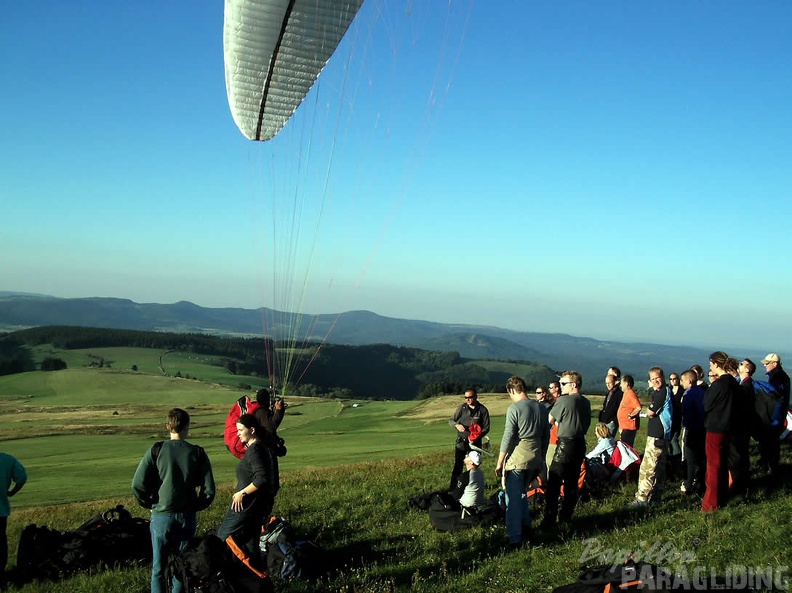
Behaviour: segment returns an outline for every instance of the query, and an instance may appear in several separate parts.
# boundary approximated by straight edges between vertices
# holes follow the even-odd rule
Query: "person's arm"
[[[27,480],[27,473],[23,465],[18,460],[14,459],[14,463],[12,468],[11,477],[15,485],[11,489],[7,491],[7,496],[10,497],[14,496],[25,484]]]
[[[278,398],[275,402],[273,415],[272,418],[272,423],[276,431],[281,424],[285,414],[286,405],[284,400],[282,398]]]
[[[490,430],[490,418],[489,414],[488,409],[482,406],[481,423],[481,433],[480,437],[482,438],[488,434]]]
[[[132,492],[135,499],[142,508],[151,509],[156,500],[158,492],[154,492],[154,486],[159,483],[159,475],[156,464],[153,459],[151,448],[149,448],[141,460],[136,470],[132,483]]]
[[[634,419],[635,417],[639,416],[642,410],[642,406],[635,392],[632,392],[631,398],[631,402],[634,407],[630,413],[629,412],[629,417]]]
[[[506,451],[501,450],[498,459],[495,470],[496,477],[501,478],[503,474],[503,467],[508,454]]]
[[[201,449],[202,466],[201,475],[203,476],[202,483],[199,487],[198,494],[198,510],[203,510],[209,507],[215,498],[215,483],[211,463],[205,451]]]
[[[463,425],[459,424],[459,421],[464,405],[460,405],[455,411],[451,418],[449,418],[448,422],[450,426],[455,428],[459,432],[463,432],[467,429]]]

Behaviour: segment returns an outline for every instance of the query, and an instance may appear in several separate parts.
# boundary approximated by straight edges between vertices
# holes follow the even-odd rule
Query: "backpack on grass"
[[[439,531],[446,532],[462,530],[480,526],[486,526],[495,524],[504,520],[505,512],[496,496],[476,508],[461,507],[456,500],[449,501],[439,496],[434,498],[429,509],[429,520],[433,528]]]
[[[658,566],[642,562],[630,562],[623,564],[617,564],[601,565],[589,567],[585,566],[581,567],[577,582],[557,587],[551,593],[615,593],[623,591],[633,591],[644,590],[660,592],[669,590],[662,586],[666,582],[670,582],[670,576],[668,572]]]
[[[22,582],[28,582],[34,579],[54,580],[101,565],[112,566],[151,561],[152,554],[149,522],[140,518],[134,518],[123,505],[118,505],[92,517],[74,531],[61,532],[33,524],[25,527],[20,536],[17,554],[17,578]]]
[[[270,593],[274,591],[271,581],[266,574],[250,567],[248,559],[231,538],[225,542],[214,535],[208,535],[204,537],[194,537],[183,551],[170,557],[168,567],[169,573],[183,584],[184,593]]]
[[[262,529],[262,533],[259,541],[262,554],[266,559],[268,571],[271,576],[283,580],[311,580],[319,577],[323,571],[324,550],[312,541],[298,537],[290,523],[282,517],[272,517]]]

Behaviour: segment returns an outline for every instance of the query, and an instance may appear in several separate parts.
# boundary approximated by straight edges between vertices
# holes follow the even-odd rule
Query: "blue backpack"
[[[755,392],[755,410],[764,425],[776,425],[780,422],[783,423],[784,419],[782,415],[782,398],[780,393],[769,382],[761,380],[753,380],[753,384]]]

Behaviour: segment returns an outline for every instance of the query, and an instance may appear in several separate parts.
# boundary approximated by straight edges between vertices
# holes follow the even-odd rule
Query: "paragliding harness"
[[[183,584],[185,593],[257,593],[274,591],[271,581],[266,573],[252,563],[247,553],[229,536],[225,542],[214,535],[208,535],[204,537],[194,537],[183,551],[170,557],[168,567],[169,575],[173,576]]]
[[[292,526],[284,517],[272,516],[267,524],[263,526],[259,542],[262,555],[266,560],[268,570],[270,575],[283,580],[307,580],[319,577],[322,571],[324,552],[322,548],[314,542],[297,536]]]
[[[483,504],[476,507],[463,507],[449,493],[435,493],[432,498],[428,510],[430,523],[434,529],[445,532],[463,530],[478,526],[486,526],[495,524],[503,520],[505,516],[505,510],[500,503],[497,494]]]
[[[245,448],[243,444],[238,437],[236,425],[237,421],[242,414],[252,414],[262,405],[252,400],[246,395],[239,398],[232,407],[227,416],[224,434],[224,441],[228,450],[236,457],[240,459],[244,456]]]
[[[767,381],[759,380],[753,380],[753,385],[755,393],[755,410],[764,425],[768,425],[783,426],[784,420],[785,419],[781,409],[782,405],[782,399],[781,395],[772,384]]]
[[[224,441],[229,452],[236,457],[240,459],[244,456],[245,450],[245,446],[239,439],[236,426],[239,417],[244,414],[254,414],[262,405],[256,401],[251,400],[248,396],[241,396],[232,407],[227,416],[224,434]],[[274,439],[268,443],[274,450],[277,456],[281,457],[285,456],[287,452],[284,439],[274,435]]]
[[[17,566],[15,578],[20,582],[29,582],[35,579],[54,580],[100,565],[112,566],[140,562],[150,562],[152,555],[149,522],[141,518],[134,518],[124,506],[120,504],[96,515],[71,532],[62,532],[34,524],[26,526],[21,533],[17,553]]]
[[[605,462],[599,459],[585,459],[584,481],[581,492],[583,498],[597,497],[603,494],[609,485],[613,484],[622,479],[629,481],[637,479],[640,466],[641,458],[637,451],[630,445],[621,441],[617,441],[614,451]]]
[[[665,591],[664,582],[671,583],[671,575],[664,569],[655,565],[643,562],[633,562],[631,558],[624,564],[613,564],[581,567],[579,575],[576,582],[554,588],[552,593],[615,593],[621,591],[641,590],[656,591]]]

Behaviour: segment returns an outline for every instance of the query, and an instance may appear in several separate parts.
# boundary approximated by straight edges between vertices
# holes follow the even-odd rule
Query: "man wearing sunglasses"
[[[455,448],[455,457],[449,489],[452,490],[456,487],[458,479],[464,470],[464,461],[471,445],[481,448],[482,440],[488,433],[490,429],[490,419],[488,409],[478,401],[477,389],[469,388],[464,392],[464,402],[457,407],[453,415],[448,421],[449,425],[455,428],[457,437]]]
[[[557,521],[570,524],[578,496],[578,480],[586,449],[585,436],[591,424],[591,403],[581,392],[582,378],[579,372],[570,370],[561,373],[560,384],[563,396],[557,400],[550,412],[549,423],[558,425],[558,442],[548,472],[548,482],[545,499],[546,503],[545,514],[542,524],[543,528],[553,528]],[[559,514],[559,499],[562,484],[564,488],[564,496]]]

